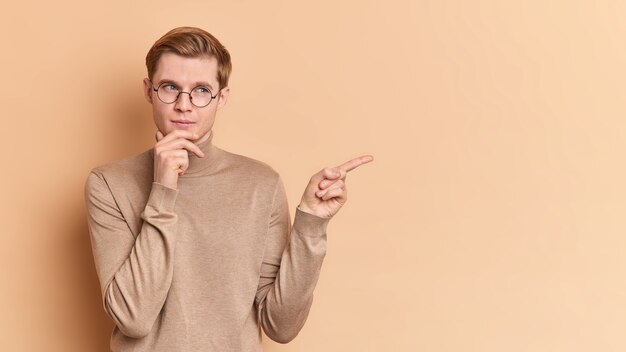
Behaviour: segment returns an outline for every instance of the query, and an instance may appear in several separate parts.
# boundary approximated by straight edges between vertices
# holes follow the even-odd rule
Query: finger
[[[161,140],[164,137],[160,130],[157,130],[156,135],[155,137],[157,142]]]
[[[328,190],[321,198],[324,200],[328,200],[332,198],[339,197],[341,196],[344,191],[342,188],[335,188]]]
[[[176,149],[186,149],[200,157],[204,157],[204,153],[197,145],[192,142],[184,138],[180,138],[164,144],[161,147],[169,150]]]
[[[339,178],[344,175],[342,174],[340,169],[335,167],[331,168],[329,167],[322,169],[323,175],[326,179],[334,179]]]
[[[189,166],[189,160],[186,154],[186,151],[183,151],[183,154],[180,154],[176,155],[175,162],[175,169],[178,170],[179,175],[183,175],[185,173]],[[179,152],[182,150],[178,150]]]
[[[339,184],[343,185],[344,181],[343,179],[335,179],[333,180],[329,179],[325,179],[319,183],[319,188],[323,190],[335,185],[340,182],[342,182]]]
[[[155,146],[155,155],[161,154],[165,153],[169,151],[183,151],[184,156],[186,157],[188,156],[187,151],[193,152],[195,154],[200,157],[204,157],[204,154],[200,148],[189,140],[182,138],[181,138],[168,142],[164,139]]]
[[[189,159],[187,151],[183,149],[175,149],[171,150],[165,150],[159,151],[159,168],[166,168],[177,172],[181,175],[188,167],[189,163]]]
[[[319,187],[319,183],[326,178],[331,179],[337,178],[335,177],[339,175],[334,175],[334,168],[327,167],[323,169],[322,169],[311,176],[311,177],[309,181],[309,186],[315,187]]]
[[[332,189],[343,188],[345,184],[343,180],[337,180],[328,187],[328,188],[320,190],[316,192],[316,196],[321,197]]]
[[[162,166],[172,167],[176,169],[181,166],[188,164],[188,154],[186,150],[182,149],[174,149],[170,150],[165,150],[159,151],[159,159]]]
[[[182,138],[190,140],[195,140],[199,138],[198,134],[188,130],[173,130],[173,131],[164,136],[163,141],[167,142],[175,139]]]
[[[346,172],[350,171],[363,164],[373,161],[373,156],[369,155],[365,155],[358,157],[344,163],[337,167],[340,169]]]

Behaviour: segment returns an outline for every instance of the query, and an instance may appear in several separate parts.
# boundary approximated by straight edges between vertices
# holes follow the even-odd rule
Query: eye
[[[173,84],[165,84],[161,87],[164,89],[170,91],[174,91],[179,89]]]
[[[210,90],[208,88],[201,86],[194,88],[194,92],[197,94],[206,95],[206,94],[210,94]]]

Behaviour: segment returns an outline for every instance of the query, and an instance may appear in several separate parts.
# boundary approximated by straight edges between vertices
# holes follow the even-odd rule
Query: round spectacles
[[[157,97],[164,103],[171,104],[177,101],[181,93],[184,93],[189,95],[192,105],[201,108],[209,105],[212,100],[217,97],[217,94],[213,95],[208,87],[202,86],[198,86],[192,89],[191,92],[185,92],[180,90],[174,83],[165,82],[160,84],[158,88],[151,87],[153,90],[157,92]]]

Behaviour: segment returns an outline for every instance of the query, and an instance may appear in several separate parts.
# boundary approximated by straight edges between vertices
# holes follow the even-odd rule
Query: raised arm
[[[149,333],[165,301],[171,283],[173,271],[173,255],[176,243],[177,227],[177,216],[173,211],[178,191],[153,181],[146,207],[141,214],[143,222],[140,232],[136,238],[132,234],[104,178],[92,172],[85,183],[84,193],[92,248],[101,288],[104,310],[115,323],[123,334],[135,338],[144,337]]]
[[[261,270],[261,276],[255,301],[257,308],[259,322],[267,335],[277,342],[286,343],[292,340],[298,334],[305,322],[313,299],[313,292],[318,279],[323,259],[326,253],[326,229],[329,221],[347,201],[347,189],[345,184],[346,174],[361,165],[374,161],[372,155],[364,155],[348,161],[336,167],[326,167],[312,176],[304,192],[300,203],[297,208],[292,229],[290,225],[290,218],[286,195],[280,176],[276,185],[269,225],[268,238]]]
[[[255,300],[259,322],[265,332],[272,340],[282,343],[286,343],[292,340],[299,332],[307,319],[313,298],[313,292],[317,282],[326,250],[326,229],[330,219],[320,217],[307,213],[297,208],[292,228],[291,223],[288,202],[282,181],[279,176],[275,191],[269,224],[268,237],[261,272],[261,276]]]

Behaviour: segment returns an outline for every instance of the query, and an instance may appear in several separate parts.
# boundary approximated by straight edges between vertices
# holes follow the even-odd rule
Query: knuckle
[[[159,159],[166,160],[170,155],[169,151],[167,150],[162,149],[158,151],[157,156]]]

